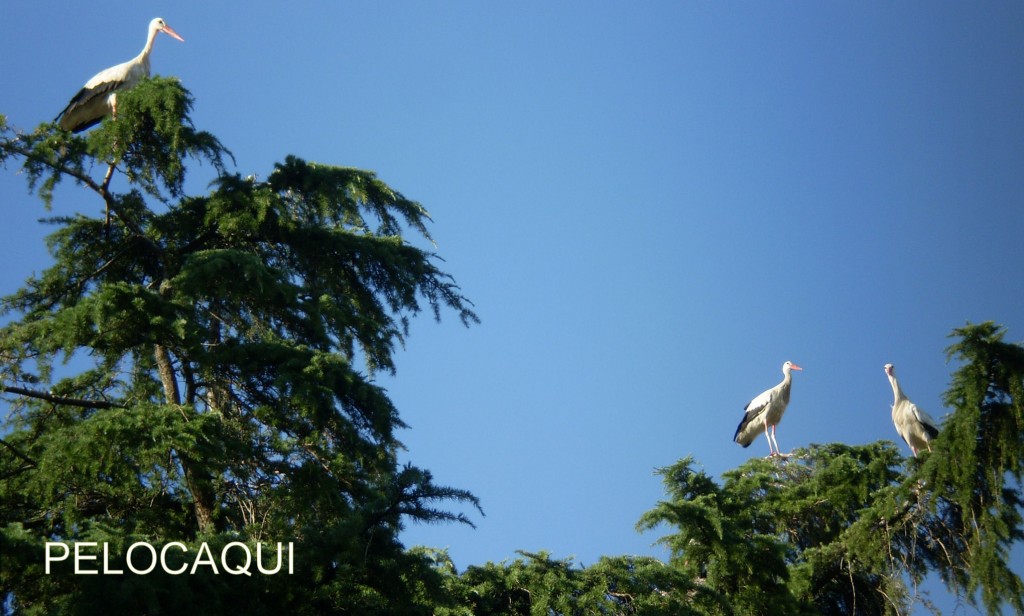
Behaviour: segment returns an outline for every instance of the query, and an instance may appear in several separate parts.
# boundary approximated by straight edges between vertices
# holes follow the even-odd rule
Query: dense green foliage
[[[151,80],[120,97],[120,117],[79,138],[45,125],[29,135],[5,130],[2,158],[20,160],[30,183],[49,205],[58,181],[70,178],[96,194],[110,219],[81,215],[53,217],[49,245],[55,263],[2,302],[8,321],[0,332],[0,376],[10,409],[0,462],[4,564],[2,581],[11,603],[24,613],[92,611],[91,604],[138,614],[155,604],[207,605],[212,614],[229,605],[250,613],[298,604],[313,613],[336,610],[360,613],[419,601],[403,578],[425,562],[404,552],[396,536],[405,520],[470,522],[467,516],[444,509],[444,502],[478,504],[468,491],[435,485],[429,471],[397,464],[399,414],[372,374],[393,369],[393,353],[407,332],[408,318],[426,308],[439,317],[448,308],[467,324],[477,319],[451,278],[436,267],[434,255],[404,240],[405,231],[427,236],[427,211],[366,171],[308,163],[290,156],[261,183],[225,172],[226,151],[212,135],[193,129],[187,117],[191,98],[174,80]],[[294,541],[303,577],[182,576],[169,582],[156,576],[130,580],[133,592],[113,591],[124,580],[63,575],[40,576],[41,540],[110,542],[121,554],[133,541],[225,544]],[[218,172],[210,193],[199,197],[184,194],[185,163],[190,157],[209,164]],[[123,176],[127,190],[114,192],[112,179]]]
[[[945,401],[950,410],[931,454],[906,460],[892,443],[811,445],[786,458],[752,459],[717,480],[702,471],[690,456],[660,470],[667,493],[637,524],[638,530],[662,533],[671,559],[609,555],[586,567],[539,552],[458,570],[444,551],[402,546],[397,535],[407,521],[471,523],[456,506],[480,507],[469,491],[435,484],[428,470],[398,464],[400,414],[372,376],[395,369],[394,357],[414,315],[453,313],[466,325],[477,321],[469,303],[432,253],[409,242],[409,236],[429,245],[428,213],[367,171],[316,164],[289,156],[262,181],[228,173],[229,152],[212,136],[191,126],[189,94],[174,80],[153,79],[119,97],[119,117],[80,137],[43,125],[31,134],[15,132],[0,115],[0,163],[16,162],[49,208],[60,180],[71,180],[96,199],[98,216],[67,215],[50,218],[53,264],[1,301],[0,386],[8,412],[0,436],[0,613],[39,614],[150,613],[533,615],[564,614],[903,614],[926,599],[915,590],[926,575],[937,575],[964,600],[996,614],[1004,604],[1024,613],[1024,583],[1007,567],[1010,550],[1021,538],[1024,455],[1024,347],[1004,342],[1002,329],[990,322],[956,329],[949,355],[958,365]],[[231,575],[226,568],[242,566],[237,548],[217,575],[204,565],[196,574],[72,575],[70,558],[45,571],[42,546],[48,541],[105,542],[113,557],[101,566],[124,571],[130,545],[180,543],[167,560],[172,572],[190,565],[203,544],[215,555],[227,554],[233,543],[292,542],[296,575]],[[206,163],[217,177],[202,197],[185,193],[188,161]]]
[[[889,441],[857,446],[826,444],[795,450],[790,458],[754,459],[725,474],[721,483],[697,468],[690,457],[660,470],[668,495],[638,522],[638,530],[672,529],[660,541],[670,549],[672,559],[661,568],[633,564],[634,582],[626,604],[611,590],[596,598],[590,588],[616,589],[618,573],[607,559],[583,571],[536,557],[485,570],[494,587],[509,597],[503,614],[552,613],[523,608],[524,598],[553,587],[539,573],[559,572],[559,583],[569,588],[560,594],[588,602],[584,608],[555,609],[553,613],[847,614],[907,614],[913,604],[932,605],[916,588],[926,575],[937,574],[963,600],[996,615],[1007,607],[1024,614],[1024,585],[1008,565],[1010,548],[1021,539],[1021,458],[1024,446],[1024,346],[1003,342],[1003,330],[990,322],[956,329],[949,356],[960,363],[945,399],[951,411],[930,455],[905,460]],[[508,589],[520,587],[535,593],[519,593],[518,604]],[[461,577],[473,581],[481,576],[472,567]],[[523,579],[539,579],[530,586]]]

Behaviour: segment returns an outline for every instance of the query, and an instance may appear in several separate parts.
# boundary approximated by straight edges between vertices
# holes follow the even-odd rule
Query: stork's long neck
[[[790,370],[786,369],[784,372],[784,377],[781,383],[777,387],[777,389],[780,394],[783,401],[788,404],[792,378]]]
[[[144,68],[147,75],[149,74],[149,57],[153,47],[155,39],[159,31],[157,28],[150,28],[146,42],[144,47],[134,61],[139,64]]]
[[[905,394],[903,393],[897,380],[894,374],[889,374],[888,377],[894,393],[894,404],[898,402],[903,398],[905,398]]]

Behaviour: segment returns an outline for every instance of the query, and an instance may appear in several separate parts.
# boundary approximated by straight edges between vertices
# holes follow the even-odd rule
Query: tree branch
[[[177,380],[170,354],[167,348],[160,344],[156,344],[154,351],[154,356],[157,363],[158,370],[164,390],[166,403],[173,405],[181,405],[181,400]]]
[[[37,465],[36,461],[6,441],[0,438],[0,443],[7,448],[17,457],[25,462],[32,467],[36,467]]]
[[[112,210],[128,229],[151,244],[162,254],[156,245],[144,235],[141,228],[126,217],[119,207],[113,195],[108,189],[116,163],[110,163],[102,184],[97,182],[86,173],[51,160],[45,156],[41,156],[25,145],[8,140],[8,150],[25,158],[39,163],[60,174],[66,175],[83,184],[100,196],[105,203],[107,210],[107,222],[109,227],[109,215]]]
[[[116,404],[111,402],[98,400],[88,400],[55,395],[51,393],[19,387],[9,386],[0,386],[0,391],[23,396],[42,400],[54,403],[85,408],[100,409],[125,408],[124,405]]]

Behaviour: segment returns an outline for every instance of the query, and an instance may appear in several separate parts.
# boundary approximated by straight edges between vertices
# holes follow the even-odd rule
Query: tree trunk
[[[176,452],[182,468],[186,485],[192,496],[195,518],[196,516],[198,534],[207,534],[215,531],[213,515],[215,506],[214,492],[208,471],[184,453]],[[177,380],[170,354],[165,346],[157,344],[154,351],[157,367],[163,386],[167,404],[171,404],[180,407],[181,403]]]

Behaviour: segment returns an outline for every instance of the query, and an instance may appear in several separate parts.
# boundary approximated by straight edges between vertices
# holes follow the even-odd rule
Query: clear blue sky
[[[409,460],[432,471],[439,482],[474,491],[487,511],[475,530],[456,526],[410,527],[405,541],[449,548],[459,568],[543,549],[590,564],[602,555],[665,554],[632,527],[664,494],[653,469],[691,454],[714,476],[768,450],[763,438],[744,450],[730,441],[746,401],[779,380],[782,361],[797,361],[792,403],[777,433],[782,450],[830,441],[858,444],[897,438],[888,414],[892,394],[881,366],[892,361],[909,396],[937,417],[952,369],[944,355],[950,331],[968,321],[994,320],[1008,327],[1010,342],[1024,338],[1024,5],[1016,3],[899,2],[463,2],[216,2],[6,2],[0,22],[0,56],[4,59],[0,112],[25,129],[51,119],[89,76],[140,51],[149,18],[161,15],[187,42],[159,37],[152,58],[153,72],[179,77],[196,98],[193,120],[235,152],[238,173],[264,176],[286,155],[369,169],[432,212],[439,253],[483,318],[483,324],[464,330],[456,319],[417,319],[394,378],[382,378],[411,428],[403,434]],[[41,244],[40,207],[11,168],[1,174],[0,293],[7,294],[48,261]],[[97,213],[99,205],[71,187],[59,191],[54,213]],[[194,191],[202,191],[210,170],[198,168]]]

